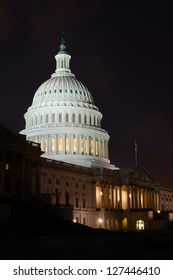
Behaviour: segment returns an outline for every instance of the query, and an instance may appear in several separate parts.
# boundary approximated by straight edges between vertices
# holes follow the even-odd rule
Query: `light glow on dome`
[[[45,152],[42,156],[50,159],[62,161],[81,166],[112,169],[116,169],[116,166],[110,164],[108,153],[109,135],[101,126],[102,115],[98,108],[95,106],[93,98],[87,87],[83,85],[80,81],[76,79],[70,68],[70,61],[71,57],[61,44],[60,50],[55,57],[56,61],[56,68],[50,79],[46,81],[39,87],[34,96],[32,104],[28,109],[24,116],[26,124],[25,129],[20,132],[21,134],[25,134],[28,141],[35,141],[41,144],[41,149]]]

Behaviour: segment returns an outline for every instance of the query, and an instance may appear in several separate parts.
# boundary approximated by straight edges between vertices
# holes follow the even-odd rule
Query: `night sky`
[[[18,132],[23,129],[25,125],[23,115],[31,104],[35,92],[40,85],[51,76],[55,69],[55,56],[59,49],[61,33],[64,29],[66,40],[67,50],[72,57],[71,62],[71,69],[77,79],[83,82],[92,94],[96,105],[103,114],[102,128],[106,129],[111,137],[109,148],[111,162],[120,168],[135,166],[134,153],[134,143],[136,138],[138,146],[138,165],[144,167],[154,179],[164,185],[173,186],[173,172],[172,168],[173,150],[173,112],[172,107],[173,97],[173,23],[172,8],[164,6],[146,9],[142,8],[120,8],[115,6],[113,1],[91,1],[73,0],[69,1],[49,0],[0,0],[0,7],[0,93],[1,97],[0,108],[0,122],[14,131]]]

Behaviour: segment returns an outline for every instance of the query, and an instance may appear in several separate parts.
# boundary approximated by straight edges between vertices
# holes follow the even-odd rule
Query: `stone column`
[[[98,148],[99,158],[101,155],[101,141],[99,136],[98,140],[99,150]]]
[[[139,207],[137,208],[141,209],[141,189],[142,188],[138,187],[138,193],[139,203]]]
[[[70,141],[70,154],[73,154],[74,152],[74,144],[73,146],[74,140],[74,135],[70,135],[69,137]]]
[[[56,133],[55,138],[55,154],[58,154],[58,135]]]
[[[97,155],[96,154],[96,140],[95,136],[92,137],[93,143],[93,156]]]
[[[89,136],[87,136],[87,148],[86,146],[87,150],[87,155],[89,155],[89,147],[90,149],[89,145],[90,147],[89,142]]]
[[[63,134],[62,137],[62,154],[65,154],[66,143],[65,134]]]

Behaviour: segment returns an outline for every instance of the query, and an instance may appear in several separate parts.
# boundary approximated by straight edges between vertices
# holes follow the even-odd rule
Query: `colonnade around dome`
[[[29,137],[28,140],[42,144],[41,145],[41,150],[45,152],[46,154],[51,155],[59,154],[62,155],[66,154],[77,155],[85,155],[96,156],[106,158],[108,158],[108,140],[101,139],[100,137],[79,135],[62,134],[60,135],[56,135],[52,136],[48,135],[43,135],[39,136]]]

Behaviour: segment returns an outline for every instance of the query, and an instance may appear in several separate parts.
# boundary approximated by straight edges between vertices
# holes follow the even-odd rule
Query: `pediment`
[[[137,180],[149,183],[155,184],[157,183],[151,175],[143,168],[139,169],[137,168],[136,170],[135,168],[131,174],[129,174],[129,178],[130,177]]]

